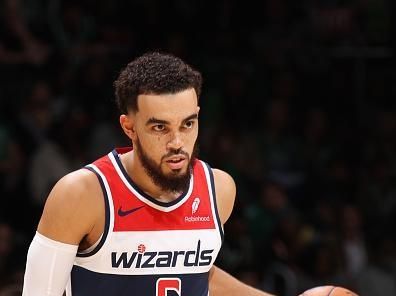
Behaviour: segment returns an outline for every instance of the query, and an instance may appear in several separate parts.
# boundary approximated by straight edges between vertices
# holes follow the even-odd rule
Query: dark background
[[[78,1],[46,0],[1,0],[0,12],[0,295],[20,295],[26,252],[35,231],[47,193],[61,176],[90,162],[117,146],[129,144],[118,126],[118,112],[115,107],[112,83],[122,68],[135,57],[149,50],[159,50],[173,53],[201,71],[204,78],[200,118],[200,157],[215,167],[227,170],[235,179],[238,187],[236,207],[225,229],[225,241],[217,264],[243,281],[281,296],[295,295],[308,288],[323,284],[341,285],[357,291],[361,296],[396,295],[396,233],[393,228],[396,217],[396,115],[394,54],[396,26],[394,0],[268,0],[256,2],[231,0],[213,1],[160,1],[148,0],[130,1],[82,0]]]

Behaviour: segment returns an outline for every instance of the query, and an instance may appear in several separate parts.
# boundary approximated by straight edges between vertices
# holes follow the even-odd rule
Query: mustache
[[[166,158],[170,157],[174,155],[183,155],[187,158],[189,159],[190,157],[188,153],[184,151],[180,148],[181,149],[171,149],[168,153],[163,156],[161,160],[165,159]]]

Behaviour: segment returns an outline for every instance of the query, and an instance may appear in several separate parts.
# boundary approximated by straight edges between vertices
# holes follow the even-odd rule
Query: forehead
[[[197,96],[195,90],[192,88],[174,94],[156,95],[153,94],[139,95],[138,102],[138,110],[136,116],[141,118],[142,120],[146,120],[153,117],[158,119],[170,121],[176,121],[185,118],[185,117],[197,112],[198,105],[198,101]]]

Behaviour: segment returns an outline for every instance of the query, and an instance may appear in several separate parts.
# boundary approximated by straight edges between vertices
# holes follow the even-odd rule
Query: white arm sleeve
[[[66,285],[69,278],[70,274],[78,248],[79,246],[62,243],[48,238],[36,232],[28,251],[26,267],[24,278],[23,291],[22,296],[62,296],[65,290]]]

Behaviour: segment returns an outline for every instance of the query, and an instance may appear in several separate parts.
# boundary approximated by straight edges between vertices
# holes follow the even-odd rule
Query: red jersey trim
[[[158,201],[141,191],[132,180],[125,170],[124,166],[122,164],[118,154],[118,150],[113,150],[108,156],[113,166],[119,177],[131,193],[144,203],[160,211],[166,212],[170,212],[174,210],[184,204],[190,197],[194,187],[194,179],[193,174],[191,175],[190,182],[188,190],[175,200],[171,202],[162,202]],[[124,153],[128,150],[124,150],[122,152]]]

